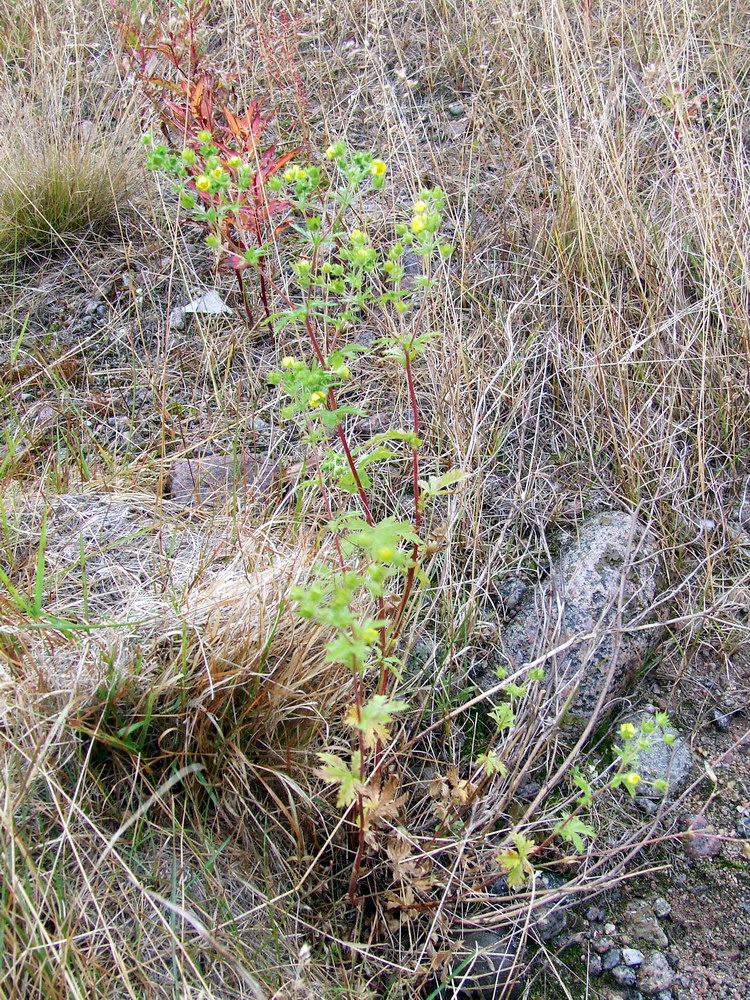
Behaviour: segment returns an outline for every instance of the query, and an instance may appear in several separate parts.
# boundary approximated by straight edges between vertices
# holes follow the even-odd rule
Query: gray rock
[[[642,952],[636,949],[630,948],[623,948],[622,953],[622,961],[624,965],[631,967],[642,964],[644,960],[644,956]]]
[[[524,964],[520,937],[512,933],[502,936],[502,932],[477,930],[468,932],[463,936],[461,948],[456,955],[452,979],[442,990],[440,996],[446,1000],[511,1000],[521,995],[518,983]]]
[[[594,940],[592,947],[599,955],[603,954],[613,948],[614,942],[611,938],[607,937]]]
[[[548,941],[560,934],[566,929],[569,923],[568,911],[560,897],[553,896],[551,901],[536,911],[534,924],[537,935],[543,941]],[[565,879],[552,872],[542,872],[537,877],[540,886],[545,890],[561,889],[566,883]]]
[[[610,974],[612,979],[620,986],[635,986],[636,982],[636,975],[633,969],[623,965],[619,965],[612,969]]]
[[[565,909],[559,906],[555,909],[551,905],[548,912],[541,911],[543,914],[536,924],[535,928],[540,939],[545,942],[550,940],[560,934],[567,928],[569,921],[568,915]]]
[[[737,827],[737,835],[742,838],[746,839],[750,839],[750,812],[742,812],[738,818]]]
[[[448,115],[453,118],[458,118],[462,117],[465,113],[465,106],[461,102],[457,102],[448,106],[447,109]]]
[[[674,974],[664,954],[659,951],[652,951],[646,957],[645,961],[639,968],[637,974],[637,983],[640,990],[647,996],[653,996],[664,990],[669,990],[674,981]]]
[[[670,916],[672,911],[671,905],[667,900],[662,897],[658,897],[653,902],[653,911],[658,918],[666,918]]]
[[[687,741],[674,726],[656,726],[650,736],[651,744],[648,749],[640,751],[634,766],[642,779],[635,801],[648,813],[654,813],[660,802],[673,800],[686,787],[693,765],[693,756]],[[640,714],[623,719],[622,722],[631,722],[639,730],[643,718],[654,719],[650,716]],[[651,788],[653,782],[662,779],[668,781],[668,788],[665,794]],[[671,744],[665,744],[662,738],[666,735],[674,740]]]
[[[600,696],[602,700],[600,714],[605,714],[610,703],[626,691],[634,674],[660,635],[658,628],[629,632],[628,627],[654,621],[652,608],[659,590],[656,540],[628,513],[614,512],[592,516],[581,525],[577,540],[564,548],[551,570],[549,580],[532,590],[521,602],[516,619],[502,630],[500,656],[483,666],[474,680],[484,691],[497,684],[496,669],[500,664],[512,671],[569,641],[572,645],[545,663],[546,681],[553,694],[553,703],[559,712],[567,705],[566,732],[579,734],[596,713]]]
[[[227,503],[236,495],[243,495],[258,499],[270,493],[280,474],[278,463],[268,459],[264,454],[249,453],[239,457],[212,455],[179,460],[174,463],[167,486],[167,494],[172,501],[189,506],[197,506],[209,503],[216,505]]]
[[[588,972],[591,977],[597,977],[601,975],[603,970],[602,961],[600,956],[596,954],[591,954],[588,960]]]
[[[714,728],[721,732],[728,732],[731,724],[731,715],[723,713],[720,709],[714,707],[709,712],[709,718]]]
[[[622,958],[621,953],[619,949],[611,949],[602,956],[602,968],[606,971],[610,971],[621,964]]]
[[[654,911],[646,900],[635,900],[627,905],[623,919],[623,926],[631,938],[661,948],[667,947],[668,942],[667,936],[659,925],[654,915]]]

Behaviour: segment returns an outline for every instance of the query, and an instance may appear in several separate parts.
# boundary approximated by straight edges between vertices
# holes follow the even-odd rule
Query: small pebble
[[[606,971],[610,971],[621,964],[621,952],[617,949],[612,949],[605,953],[602,958],[602,968]]]
[[[624,965],[631,967],[640,965],[644,961],[644,957],[643,953],[636,949],[632,948],[624,948],[622,951],[622,961]]]
[[[662,897],[657,897],[653,903],[653,909],[656,916],[663,919],[670,916],[672,911],[671,905],[667,900]]]
[[[592,922],[601,922],[605,916],[604,912],[595,906],[590,906],[585,912],[586,919]]]
[[[750,839],[750,812],[744,812],[740,814],[737,825],[737,835],[742,838]]]
[[[593,948],[599,955],[603,954],[613,948],[614,942],[610,937],[604,937],[597,940],[593,943]]]
[[[461,102],[457,102],[452,104],[447,107],[447,112],[450,117],[454,118],[458,118],[462,117],[465,113],[465,107]]]
[[[635,986],[636,982],[636,975],[633,969],[622,965],[617,965],[611,972],[611,977],[618,985],[625,986]]]
[[[603,970],[601,956],[594,954],[589,957],[588,964],[588,972],[591,977],[597,977],[601,975]]]
[[[610,935],[614,934],[616,931],[616,925],[610,922],[605,924],[604,928],[605,934]]]
[[[715,729],[721,732],[729,732],[731,721],[731,716],[723,713],[717,708],[712,708],[709,713],[710,720]]]
[[[717,857],[722,853],[722,841],[715,834],[702,814],[688,817],[687,824],[688,834],[685,847],[687,855],[694,859]]]

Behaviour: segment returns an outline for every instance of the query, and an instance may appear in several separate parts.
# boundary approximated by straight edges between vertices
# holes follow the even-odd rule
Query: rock
[[[614,947],[614,942],[610,937],[605,937],[593,941],[592,946],[595,952],[601,955],[608,951]]]
[[[591,977],[597,977],[601,975],[603,970],[602,961],[600,956],[596,954],[592,954],[589,958],[588,963],[588,972]]]
[[[635,986],[636,982],[636,974],[633,969],[623,965],[619,965],[612,969],[610,974],[612,979],[619,985],[624,986]]]
[[[721,732],[727,732],[730,730],[731,720],[731,715],[723,713],[717,708],[713,707],[709,712],[709,718],[714,728]]]
[[[654,731],[650,734],[651,746],[647,749],[639,752],[634,767],[643,779],[635,801],[648,813],[653,814],[661,801],[673,801],[687,784],[693,765],[692,753],[687,741],[673,725],[663,726],[655,725]],[[640,732],[641,720],[647,718],[654,721],[651,717],[640,714],[623,719],[623,723],[632,722]],[[668,790],[663,794],[650,787],[655,780],[664,779],[668,782]],[[674,741],[670,744],[665,743],[663,739],[665,735]]]
[[[449,116],[453,118],[458,118],[462,117],[465,113],[465,106],[461,102],[457,102],[448,106],[446,110]]]
[[[746,811],[743,811],[738,818],[737,827],[737,836],[744,839],[750,839],[750,812]]]
[[[235,495],[249,492],[255,499],[268,494],[279,477],[279,465],[263,454],[249,453],[241,457],[210,455],[175,461],[167,485],[167,496],[174,502],[188,506],[199,506],[207,503],[222,505],[231,500]]]
[[[674,974],[667,961],[666,956],[659,951],[652,951],[646,956],[645,960],[638,970],[637,975],[637,986],[645,995],[652,996],[662,991],[671,989],[674,979]]]
[[[545,942],[550,940],[560,934],[567,928],[569,920],[566,910],[559,906],[554,909],[550,908],[550,912],[543,915],[536,924],[536,930],[540,939]]]
[[[567,734],[580,733],[592,718],[605,714],[610,703],[624,693],[641,663],[659,637],[659,628],[628,632],[628,626],[654,621],[652,609],[658,592],[658,562],[656,540],[629,513],[613,512],[591,517],[581,525],[577,540],[562,550],[545,583],[534,588],[522,600],[515,620],[501,630],[499,656],[483,664],[474,680],[485,691],[497,684],[496,668],[501,665],[512,671],[567,642],[572,644],[545,664],[546,682],[553,692],[553,704],[559,712],[568,704],[565,720]]]
[[[524,596],[527,592],[527,586],[523,579],[517,576],[513,576],[494,584],[494,589],[490,595],[490,601],[495,607],[499,616],[506,621],[515,616]]]
[[[688,834],[685,843],[685,850],[689,857],[697,859],[717,857],[722,853],[723,847],[721,839],[716,834],[702,813],[688,818],[686,822]]]
[[[520,995],[520,987],[518,983],[523,965],[520,936],[512,933],[504,936],[492,931],[477,930],[468,932],[463,936],[462,945],[456,955],[455,966],[457,970],[449,983],[442,990],[440,996],[448,1000],[461,998],[467,1000],[512,1000]]]
[[[552,901],[536,910],[532,917],[537,935],[544,942],[548,941],[560,934],[567,928],[569,921],[568,912],[562,900],[558,897],[553,896]],[[566,884],[566,880],[552,872],[543,872],[537,875],[538,882],[542,889],[549,890],[560,889]]]
[[[621,963],[621,952],[617,949],[611,949],[602,956],[602,969],[605,971],[610,971]]]
[[[672,911],[671,905],[667,900],[662,897],[658,897],[653,902],[652,907],[655,914],[658,918],[665,918],[670,916]]]
[[[234,312],[223,300],[217,292],[212,289],[182,306],[175,307],[170,314],[170,325],[177,329],[181,329],[185,326],[186,317],[191,314],[218,315],[230,315]]]
[[[591,906],[586,909],[585,918],[591,922],[599,922],[603,921],[606,915],[604,911],[595,906]]]
[[[520,786],[516,793],[516,797],[522,802],[531,802],[537,795],[541,788],[539,782],[531,780]]]
[[[632,938],[660,948],[668,947],[668,940],[666,935],[659,925],[649,904],[646,900],[635,900],[627,905],[623,919],[623,923]]]
[[[610,935],[614,934],[616,931],[616,925],[613,923],[606,923],[604,927],[605,934]]]
[[[630,948],[624,948],[622,951],[622,961],[624,965],[631,967],[639,965],[644,961],[644,957],[643,953],[636,949]]]

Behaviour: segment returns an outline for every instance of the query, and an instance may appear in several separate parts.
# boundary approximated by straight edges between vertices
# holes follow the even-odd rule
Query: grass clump
[[[0,166],[0,261],[8,263],[20,255],[51,248],[64,242],[66,237],[88,231],[107,232],[117,227],[120,211],[128,192],[128,166],[121,159],[117,160],[109,146],[98,147],[91,143],[72,143],[64,146],[50,140],[36,153],[28,149],[17,150],[12,159]]]

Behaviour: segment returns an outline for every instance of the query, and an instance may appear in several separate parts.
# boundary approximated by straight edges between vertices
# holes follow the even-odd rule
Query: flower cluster
[[[636,770],[639,756],[645,751],[651,749],[659,729],[661,741],[666,745],[671,745],[675,739],[675,732],[671,729],[668,714],[658,711],[654,716],[643,716],[638,727],[631,722],[621,724],[618,731],[623,742],[621,746],[614,746],[613,751],[619,762],[616,772],[610,782],[610,787],[614,788],[621,785],[634,797],[643,777]],[[667,790],[668,785],[665,779],[656,779],[650,782],[653,791],[663,795]]]

